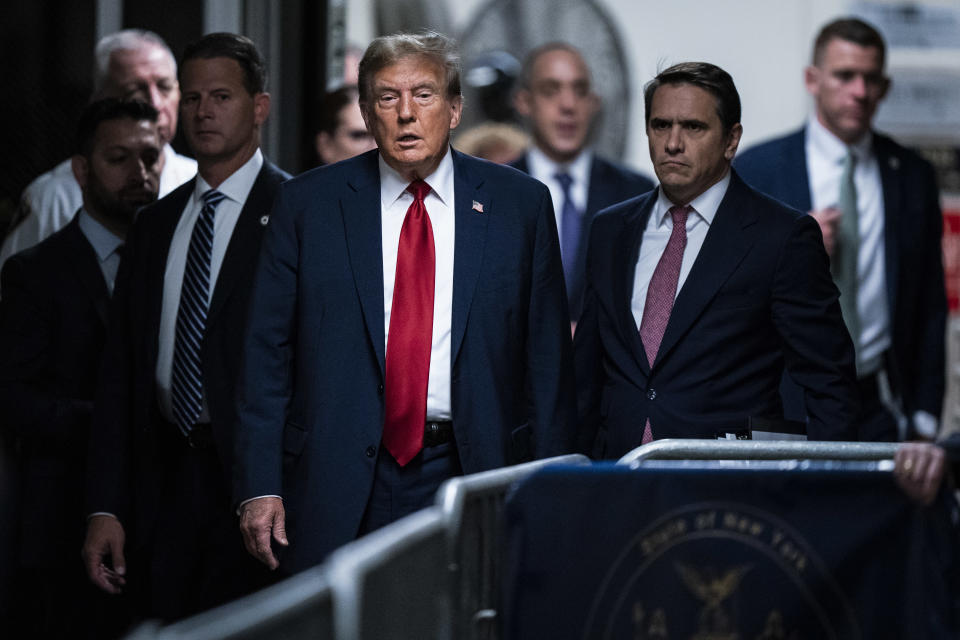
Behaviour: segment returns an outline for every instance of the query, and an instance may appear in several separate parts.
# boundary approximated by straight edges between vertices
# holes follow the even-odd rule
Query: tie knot
[[[672,219],[674,226],[681,225],[685,226],[689,213],[692,208],[690,205],[676,205],[669,208],[668,212]]]
[[[573,179],[568,173],[564,172],[559,172],[555,174],[554,173],[554,177],[561,186],[566,196],[569,189],[572,184]]]
[[[204,206],[208,206],[214,208],[227,196],[215,189],[211,189],[202,194],[201,198],[203,202]]]
[[[422,180],[415,180],[408,185],[406,191],[410,192],[417,201],[423,201],[429,193],[431,189],[428,183]]]

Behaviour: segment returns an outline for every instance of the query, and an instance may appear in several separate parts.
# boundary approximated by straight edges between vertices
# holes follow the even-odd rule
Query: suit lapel
[[[80,282],[82,286],[87,292],[95,307],[97,314],[106,327],[109,295],[105,279],[97,258],[96,252],[87,240],[80,228],[78,217],[74,216],[68,226],[68,231],[65,235],[65,244],[68,254],[66,258],[68,263],[72,265],[71,271]]]
[[[153,217],[145,223],[152,226],[155,219],[156,229],[146,228],[149,244],[145,249],[146,256],[142,258],[132,257],[137,260],[145,260],[147,281],[144,287],[147,297],[147,317],[151,324],[146,335],[155,337],[149,341],[150,348],[149,359],[150,367],[155,369],[158,355],[159,328],[164,290],[164,281],[167,259],[174,232],[189,199],[195,188],[197,178],[193,178],[141,214]],[[124,260],[132,258],[128,255]]]
[[[349,189],[340,203],[351,267],[369,339],[375,351],[382,375],[385,370],[384,286],[383,281],[382,233],[379,173],[376,150],[365,155],[361,173],[349,181]]]
[[[788,169],[786,177],[789,181],[787,188],[793,192],[785,201],[798,203],[798,208],[805,213],[812,209],[812,196],[809,184],[805,143],[806,137],[806,127],[788,139],[786,154],[782,162],[781,166]]]
[[[584,229],[588,228],[590,219],[601,207],[601,203],[608,199],[603,187],[609,182],[605,174],[605,167],[594,156],[591,161],[591,166],[588,185],[587,183],[588,195],[586,206],[584,213]]]
[[[902,176],[900,171],[901,159],[892,153],[890,147],[882,137],[875,136],[875,150],[881,178],[884,208],[884,239],[888,309],[891,325],[897,302],[897,287],[900,255],[899,246],[900,233],[897,227],[899,220],[898,212],[903,210],[901,199],[903,195],[901,180]]]
[[[635,319],[632,312],[632,302],[635,268],[638,259],[644,233],[659,192],[655,189],[649,196],[639,203],[633,213],[625,219],[625,227],[614,245],[614,253],[612,257],[613,291],[614,298],[613,305],[618,311],[617,321],[624,340],[643,372],[649,376],[650,368]]]
[[[487,236],[488,217],[495,214],[493,199],[482,187],[484,179],[471,174],[469,161],[461,154],[453,150],[455,205],[455,235],[452,314],[451,325],[451,364],[455,362],[464,336],[467,322],[482,263]],[[483,206],[483,213],[473,209],[474,201]]]
[[[269,163],[264,162],[243,206],[233,231],[215,284],[207,319],[207,325],[211,326],[234,288],[241,279],[241,275],[250,268],[250,261],[256,258],[264,227],[260,218],[269,212],[272,206],[272,199],[275,194],[275,181],[272,177]]]
[[[701,249],[685,282],[677,297],[666,328],[655,363],[661,361],[680,340],[730,275],[743,259],[753,244],[753,239],[744,233],[744,229],[753,224],[758,216],[754,207],[749,206],[747,188],[736,174],[732,172],[730,185],[721,203]]]

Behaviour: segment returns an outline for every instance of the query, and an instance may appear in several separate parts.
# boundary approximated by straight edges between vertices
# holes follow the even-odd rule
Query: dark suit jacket
[[[885,217],[884,240],[889,327],[892,344],[888,367],[895,388],[900,392],[907,415],[921,409],[939,418],[942,408],[945,383],[945,359],[946,303],[941,244],[942,216],[939,204],[939,192],[932,167],[920,157],[883,135],[874,133],[874,149],[879,165],[883,190]],[[756,188],[804,212],[812,209],[805,151],[805,128],[786,136],[760,145],[737,157],[735,165],[746,181]],[[790,403],[802,411],[802,401]],[[802,419],[802,414],[792,417]]]
[[[68,562],[75,565],[84,527],[82,482],[97,373],[105,339],[108,289],[95,252],[74,218],[68,225],[39,244],[10,258],[3,267],[0,309],[0,406],[4,407],[2,425],[5,437],[15,440],[22,496],[19,560],[27,566],[54,567]]]
[[[640,445],[646,418],[651,420],[654,437],[713,438],[717,431],[746,428],[749,417],[782,419],[778,385],[784,365],[808,388],[812,401],[808,434],[811,439],[853,440],[852,420],[856,406],[853,346],[842,322],[838,299],[816,222],[750,189],[734,174],[689,275],[678,294],[653,368],[649,366],[631,309],[634,273],[643,233],[658,192],[653,192],[607,209],[596,217],[590,233],[585,306],[575,338],[582,448],[592,446],[598,457],[617,457]]]
[[[384,326],[382,236],[378,151],[374,150],[353,159],[302,174],[281,187],[263,246],[253,292],[240,393],[240,415],[234,485],[236,501],[269,494],[284,496],[290,547],[281,560],[284,570],[297,571],[321,562],[328,552],[356,537],[371,489],[377,455],[390,455],[380,449],[384,412]],[[571,451],[575,427],[571,343],[558,244],[549,193],[543,185],[514,170],[454,152],[455,244],[451,338],[451,403],[456,445],[464,473],[478,472],[534,457],[547,457]]]
[[[196,183],[193,179],[140,213],[128,236],[127,251],[118,273],[110,315],[110,332],[98,387],[90,452],[90,470],[88,474],[88,512],[109,512],[117,515],[130,533],[131,528],[142,533],[137,542],[144,543],[154,521],[163,459],[158,456],[160,439],[171,435],[160,430],[172,428],[160,419],[155,378],[164,275],[169,247],[175,229]],[[265,227],[260,219],[268,213],[279,184],[289,176],[265,161],[236,223],[213,291],[202,349],[203,384],[219,458],[227,475],[232,463],[235,382],[240,365],[245,319],[255,262]]]
[[[652,190],[657,185],[649,179],[626,168],[594,155],[592,160],[589,179],[587,204],[584,214],[584,235],[596,213],[607,207]],[[574,322],[580,317],[583,304],[584,280],[583,276],[586,264],[587,244],[585,239],[579,243],[576,259],[575,278],[567,293],[569,303],[570,317]],[[511,165],[524,173],[530,173],[525,154]]]

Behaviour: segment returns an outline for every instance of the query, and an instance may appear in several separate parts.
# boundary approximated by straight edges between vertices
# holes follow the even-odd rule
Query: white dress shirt
[[[168,252],[164,278],[162,306],[158,342],[158,357],[156,371],[159,404],[167,419],[173,421],[171,398],[171,380],[176,321],[189,244],[194,226],[202,208],[202,195],[212,187],[198,174],[195,187],[186,205],[174,232]],[[208,303],[212,298],[221,266],[237,221],[251,189],[263,165],[263,157],[259,147],[250,159],[216,188],[226,196],[216,208],[214,223],[214,236],[211,257]],[[209,422],[209,414],[204,397],[203,410],[197,422]]]
[[[451,336],[455,227],[454,175],[452,157],[449,148],[436,170],[424,180],[432,189],[424,200],[432,228],[435,248],[435,285],[432,342],[429,371],[426,416],[428,420],[447,420],[451,419],[450,382],[451,360]],[[406,189],[410,182],[386,164],[381,155],[379,163],[381,194],[382,248],[384,291],[384,318],[385,346],[389,341],[389,332],[399,241],[403,222],[413,197]]]
[[[807,167],[814,210],[837,206],[844,163],[849,148],[857,159],[854,175],[854,182],[856,187],[859,231],[857,305],[860,323],[859,350],[857,354],[857,370],[860,377],[876,373],[883,365],[883,354],[890,347],[889,318],[886,283],[884,232],[884,206],[882,184],[877,158],[872,150],[873,136],[869,131],[863,139],[849,147],[831,133],[813,116],[807,125],[806,147]]]
[[[78,214],[78,224],[81,231],[94,250],[109,293],[112,294],[121,258],[118,249],[124,245],[124,239],[116,235],[89,214],[85,209],[81,208]]]
[[[554,176],[558,173],[568,173],[572,180],[570,190],[571,199],[582,216],[588,204],[589,181],[593,155],[590,150],[584,150],[570,162],[565,164],[558,164],[549,158],[535,146],[531,146],[527,152],[527,163],[530,175],[547,186],[551,194],[558,232],[558,237],[562,237],[562,213],[565,195],[562,186]]]
[[[658,188],[659,194],[644,230],[638,258],[635,268],[634,282],[631,309],[638,331],[641,324],[649,284],[655,269],[666,247],[673,228],[673,221],[667,210],[676,205],[665,196],[662,188]],[[693,210],[688,215],[686,224],[687,240],[682,260],[676,293],[679,294],[690,272],[729,185],[730,175],[729,170],[723,178],[689,203]]]

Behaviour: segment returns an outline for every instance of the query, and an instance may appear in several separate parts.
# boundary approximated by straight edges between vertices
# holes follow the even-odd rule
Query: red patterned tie
[[[659,349],[674,303],[682,261],[687,239],[685,226],[691,206],[672,206],[668,211],[674,224],[666,247],[656,267],[649,283],[640,329],[640,335],[649,364],[652,367]],[[642,438],[642,445],[653,440],[650,422],[648,417]]]
[[[406,213],[400,235],[386,356],[386,410],[383,438],[384,445],[401,467],[405,466],[422,449],[426,412],[426,401],[432,341],[435,271],[435,249],[431,223],[423,200],[430,191],[430,186],[420,179],[411,183],[406,189],[415,197]]]

